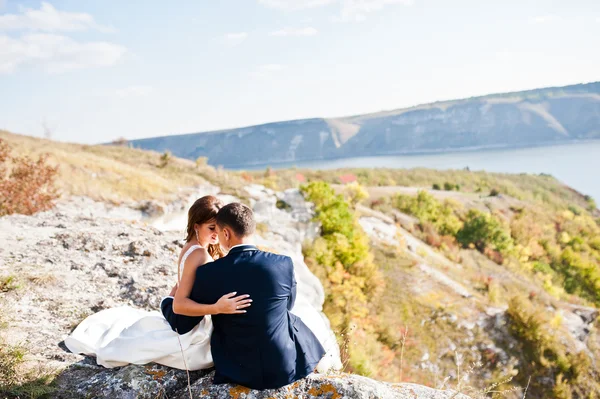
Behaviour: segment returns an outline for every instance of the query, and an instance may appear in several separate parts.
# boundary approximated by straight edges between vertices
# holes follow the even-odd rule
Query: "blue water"
[[[483,170],[491,172],[520,173],[528,173],[535,174],[544,173],[552,175],[561,181],[584,194],[590,195],[600,203],[600,141],[521,149],[511,149],[476,151],[426,155],[363,157],[341,159],[325,161],[310,161],[276,165],[271,165],[276,168],[284,168],[294,166],[299,168],[322,169],[328,169],[352,167],[387,168],[409,168],[422,167],[436,169],[461,169],[468,167],[472,170]]]

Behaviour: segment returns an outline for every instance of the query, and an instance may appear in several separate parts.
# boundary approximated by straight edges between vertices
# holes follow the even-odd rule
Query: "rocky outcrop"
[[[191,390],[192,397],[197,398],[201,397],[243,399],[288,399],[295,398],[318,399],[341,399],[345,398],[360,399],[382,398],[389,399],[468,399],[465,395],[451,391],[441,391],[410,383],[400,384],[392,384],[379,382],[369,378],[351,374],[344,374],[324,375],[314,374],[309,377],[285,387],[274,390],[254,391],[244,387],[228,385],[215,385],[211,383],[211,375],[201,378],[192,385]],[[183,390],[176,399],[190,399],[189,391]]]
[[[290,399],[294,398],[315,399],[370,399],[374,398],[389,399],[467,399],[466,396],[451,390],[443,391],[409,383],[391,384],[352,374],[315,374],[282,388],[259,391],[236,385],[228,384],[216,385],[212,383],[214,372],[194,372],[189,375],[190,386],[186,372],[155,365],[143,366],[128,366],[115,370],[100,369],[96,367],[76,365],[58,379],[58,391],[54,396],[60,398],[77,398],[81,397],[143,399],[168,398],[184,399],[195,398],[242,399]]]
[[[177,156],[194,160],[200,156],[207,156],[210,164],[228,167],[240,167],[338,158],[395,154],[433,153],[490,148],[514,148],[600,138],[600,82],[557,88],[549,88],[427,104],[414,107],[345,118],[329,119],[318,118],[280,122],[221,131],[175,135],[130,141],[136,147],[163,152],[168,150]]]

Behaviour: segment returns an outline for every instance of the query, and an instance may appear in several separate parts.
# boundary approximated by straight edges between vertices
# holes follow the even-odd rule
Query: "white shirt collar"
[[[235,245],[230,248],[229,247],[229,251],[230,251],[235,248],[237,247],[246,246],[256,246],[253,244],[246,243],[242,244],[239,244]]]

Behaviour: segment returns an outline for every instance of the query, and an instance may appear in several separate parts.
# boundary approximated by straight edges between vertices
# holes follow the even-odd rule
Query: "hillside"
[[[24,349],[27,367],[41,367],[42,382],[35,379],[22,389],[38,389],[59,371],[53,389],[98,392],[114,397],[129,395],[134,386],[148,387],[148,397],[180,395],[185,375],[154,366],[102,371],[92,360],[65,353],[58,343],[88,313],[123,303],[152,309],[176,272],[172,266],[181,233],[160,231],[170,219],[180,220],[190,197],[220,191],[228,201],[238,198],[253,206],[258,219],[259,244],[274,251],[292,254],[299,278],[307,279],[313,288],[298,288],[323,307],[339,342],[345,371],[392,383],[411,383],[461,391],[475,397],[521,398],[531,376],[527,398],[581,398],[599,394],[597,363],[600,359],[600,340],[597,335],[600,298],[600,216],[594,202],[549,176],[500,174],[464,171],[357,169],[317,171],[297,170],[230,172],[172,157],[164,164],[161,153],[116,146],[79,146],[2,133],[20,154],[38,154],[46,150],[63,171],[57,180],[63,194],[55,210],[31,216],[12,215],[0,218],[0,333],[11,341],[0,353],[0,363],[6,365],[6,356]],[[386,389],[390,387],[351,376],[325,377],[306,388],[324,396],[334,392],[362,397],[345,389],[350,385]],[[157,221],[145,215],[130,216],[142,203],[166,215]],[[212,391],[202,374],[193,374],[194,392]],[[140,192],[134,189],[139,182],[165,181],[165,187]],[[312,208],[297,192],[308,183],[314,187],[304,194],[316,205]],[[42,329],[30,320],[39,318],[53,321]],[[415,389],[409,384],[402,384],[398,389]],[[309,222],[312,214],[321,228]]]
[[[235,195],[235,187],[228,191],[229,185],[240,186],[235,182],[240,179],[228,175],[204,164],[199,164],[182,158],[166,157],[160,153],[129,148],[125,146],[106,146],[65,143],[15,134],[0,130],[0,140],[4,140],[12,149],[13,154],[35,158],[43,154],[48,154],[48,164],[59,166],[57,185],[60,194],[66,198],[73,196],[85,196],[97,201],[103,201],[117,204],[126,203],[140,203],[150,200],[158,201],[163,205],[178,200],[185,201],[192,192],[190,188],[208,182],[218,182],[225,192]]]
[[[402,109],[349,117],[326,119],[321,118],[287,121],[227,130],[158,137],[131,141],[132,146],[162,152],[169,151],[180,157],[194,160],[199,157],[208,157],[209,164],[227,167],[239,167],[347,157],[404,154],[430,153],[491,148],[513,148],[571,142],[579,140],[600,139],[600,82],[570,86],[491,95],[460,100],[439,102]]]

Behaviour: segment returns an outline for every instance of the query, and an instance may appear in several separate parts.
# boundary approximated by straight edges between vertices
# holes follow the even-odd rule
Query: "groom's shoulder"
[[[270,263],[287,264],[293,265],[292,259],[289,256],[280,254],[273,252],[259,249],[256,254],[263,258]]]

